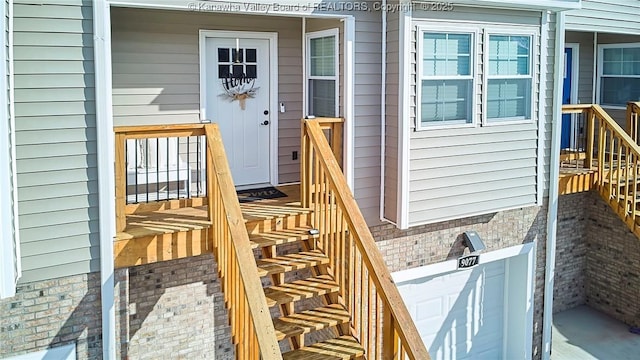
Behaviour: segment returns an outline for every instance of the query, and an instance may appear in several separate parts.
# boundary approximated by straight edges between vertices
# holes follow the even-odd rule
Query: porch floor
[[[125,240],[161,234],[169,234],[179,231],[197,230],[209,227],[208,216],[206,206],[200,206],[132,214],[126,216],[126,227],[124,231],[117,234],[116,240]],[[284,197],[260,200],[240,204],[245,221],[265,220],[277,216],[284,216],[296,213],[300,210],[300,186],[296,184],[276,187],[288,196]]]
[[[584,305],[562,312],[553,315],[552,350],[551,359],[556,360],[565,360],[614,359],[618,360],[629,359],[638,359],[638,352],[640,348],[640,336],[628,331],[628,326],[612,318],[589,307]]]

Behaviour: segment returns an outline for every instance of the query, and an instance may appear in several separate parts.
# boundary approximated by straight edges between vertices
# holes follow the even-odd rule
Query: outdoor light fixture
[[[479,235],[476,231],[465,231],[463,234],[466,244],[469,248],[471,252],[475,252],[480,251],[485,249],[486,247],[483,241]]]

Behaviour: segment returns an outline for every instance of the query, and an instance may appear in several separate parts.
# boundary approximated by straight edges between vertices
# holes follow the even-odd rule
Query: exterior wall
[[[594,83],[594,61],[598,61],[594,56],[594,32],[585,32],[567,31],[565,35],[565,41],[568,43],[576,43],[580,44],[579,63],[578,92],[578,101],[581,103],[594,103],[593,91],[596,90],[596,100],[599,90]],[[597,39],[597,45],[617,43],[640,43],[640,35],[602,33],[598,32]],[[624,128],[626,127],[626,110],[606,107],[607,114],[612,116],[614,120]]]
[[[587,239],[586,292],[587,296],[586,304],[631,326],[640,326],[640,312],[637,301],[640,291],[640,243],[637,237],[629,231],[627,227],[597,193],[591,192],[585,196],[585,207],[589,221],[587,229]]]
[[[156,359],[169,357],[195,359],[235,359],[228,318],[214,260],[212,255],[204,255],[195,257],[116,270],[116,354],[119,359]]]
[[[43,4],[17,0],[14,5],[14,46],[16,149],[20,231],[23,273],[22,283],[99,271],[99,255],[95,112],[94,95],[92,20],[91,1],[84,0],[53,1]]]
[[[640,9],[640,2],[633,0],[582,0],[582,9],[569,11],[568,10],[566,18],[566,29],[570,30],[608,32],[615,33],[636,34],[640,35],[639,21],[636,15]]]
[[[556,260],[553,309],[554,313],[571,309],[577,306],[585,304],[587,296],[585,285],[586,280],[587,254],[588,245],[587,236],[587,225],[589,221],[588,215],[584,210],[589,198],[584,192],[568,195],[561,195],[558,202],[558,216]]]
[[[100,287],[100,273],[87,274],[70,276],[49,280],[23,283],[18,286],[16,297],[0,301],[0,358],[32,352],[45,350],[49,348],[76,343],[77,359],[102,359]]]
[[[540,207],[536,206],[424,225],[405,230],[399,230],[390,224],[372,227],[371,231],[390,271],[393,272],[423,266],[457,258],[465,253],[462,234],[466,230],[474,230],[478,232],[487,246],[484,253],[524,243],[535,241],[537,245],[534,304],[534,336],[532,353],[535,359],[540,358],[542,350],[542,318],[544,283],[546,228],[547,206]]]
[[[292,160],[292,151],[300,151],[300,120],[303,116],[302,101],[302,19],[296,18],[233,15],[201,12],[166,11],[142,9],[112,8],[113,109],[115,126],[156,123],[196,123],[200,121],[199,86],[199,29],[274,32],[278,32],[278,79],[271,80],[278,82],[279,93],[274,101],[286,103],[286,113],[278,113],[278,149],[279,182],[285,183],[299,180],[299,160]]]
[[[457,7],[451,12],[438,12],[414,11],[414,25],[421,24],[429,25],[437,21],[451,24],[492,26],[511,25],[516,29],[524,24],[536,30],[537,35],[533,44],[535,70],[534,74],[534,104],[533,121],[528,123],[438,129],[410,130],[410,146],[409,225],[414,225],[536,204],[538,200],[538,170],[539,131],[542,139],[544,162],[542,167],[544,183],[540,188],[545,195],[548,187],[549,157],[553,86],[554,31],[547,32],[548,42],[540,44],[541,12],[534,12]],[[413,76],[411,80],[411,93],[416,95],[417,87],[415,56],[417,43],[417,32],[414,26],[411,47]],[[477,125],[481,116],[483,81],[479,81],[474,93],[477,98],[475,113]],[[482,78],[483,64],[482,46],[478,46],[479,55],[475,57],[476,71]],[[411,124],[415,126],[417,100],[415,95],[411,97]],[[547,52],[546,68],[541,69],[542,45]],[[539,101],[546,101],[544,113],[540,114]],[[540,83],[542,73],[546,76],[545,83]],[[549,28],[554,29],[553,21]]]

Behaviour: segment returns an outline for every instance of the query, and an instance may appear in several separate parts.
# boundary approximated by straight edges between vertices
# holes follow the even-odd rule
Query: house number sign
[[[458,269],[464,269],[473,267],[479,264],[479,255],[467,255],[469,256],[465,256],[458,258]]]

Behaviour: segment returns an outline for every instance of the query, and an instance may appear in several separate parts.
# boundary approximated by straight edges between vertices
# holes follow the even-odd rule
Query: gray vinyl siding
[[[387,13],[386,64],[386,90],[385,99],[386,103],[385,112],[385,163],[384,214],[385,218],[394,222],[398,223],[398,172],[399,150],[399,119],[398,115],[399,109],[399,89],[400,71],[399,62],[400,47],[399,38],[400,34],[399,27],[399,13],[395,12]]]
[[[198,29],[278,32],[279,88],[278,100],[285,103],[287,112],[278,114],[279,128],[279,183],[299,181],[299,160],[292,160],[292,151],[299,150],[300,120],[303,115],[302,102],[302,19],[295,17],[280,17],[155,10],[144,9],[114,8],[112,12],[112,44],[114,121],[116,125],[147,124],[157,122],[199,122]],[[355,17],[354,119],[346,119],[354,123],[355,197],[370,226],[379,222],[380,176],[380,111],[381,17],[379,12],[361,12],[352,12]],[[318,20],[310,20],[311,25],[319,29]]]
[[[515,31],[523,25],[538,28],[533,46],[535,50],[534,95],[534,122],[488,126],[479,126],[482,110],[483,80],[478,82],[474,91],[477,101],[475,112],[477,123],[476,127],[442,129],[412,130],[410,135],[409,226],[437,221],[493,212],[511,208],[536,205],[538,192],[538,140],[541,135],[545,149],[550,148],[550,111],[553,89],[553,75],[548,74],[546,83],[540,86],[540,32],[541,12],[456,7],[454,12],[434,13],[418,11],[414,12],[414,23],[428,25],[433,21],[456,21],[462,25],[498,26],[513,25]],[[478,48],[479,56],[475,57],[477,71],[481,80],[483,79],[483,33],[481,31]],[[548,187],[549,152],[545,150],[543,162],[544,174],[543,193]],[[546,97],[548,107],[542,121],[543,127],[538,128],[540,97]],[[414,27],[411,48],[412,59],[411,65],[414,75],[416,70],[415,58],[417,34]],[[549,43],[544,44],[550,53],[546,61],[553,59],[553,33],[549,32]],[[415,95],[411,99],[411,123],[415,125],[415,118],[417,101]],[[411,93],[416,94],[416,75],[411,80]],[[552,62],[543,71],[551,71],[554,67]]]
[[[99,253],[95,105],[93,65],[92,14],[91,1],[74,0],[39,2],[16,0],[14,6],[14,50],[16,141],[17,172],[23,276],[21,281],[28,282],[90,272],[99,270]]]
[[[640,11],[640,2],[636,0],[582,0],[582,9],[569,11],[567,13],[565,26],[567,30],[586,31],[593,31],[602,32],[640,35],[640,20],[637,15]]]
[[[370,226],[380,222],[380,211],[381,151],[381,59],[381,13],[376,11],[368,12],[361,11],[352,13],[356,18],[355,30],[354,107],[354,175],[355,197],[364,216]]]

